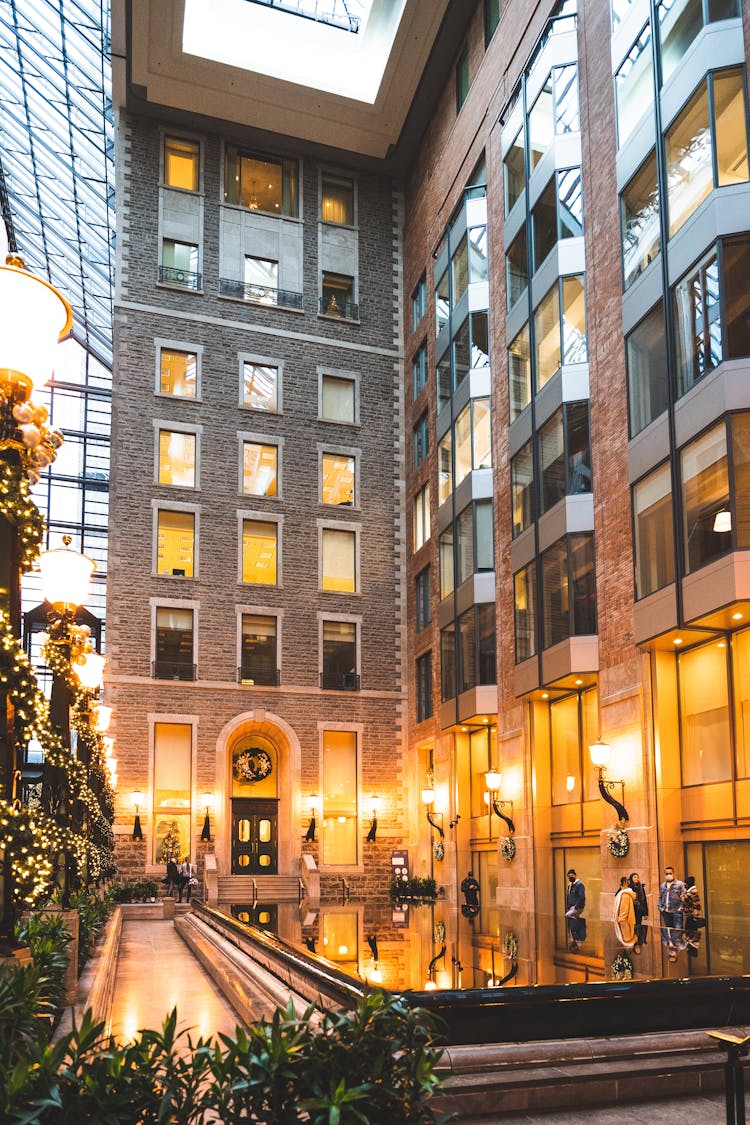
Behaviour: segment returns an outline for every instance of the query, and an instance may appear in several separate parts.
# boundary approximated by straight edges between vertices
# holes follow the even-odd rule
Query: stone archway
[[[220,874],[227,875],[231,870],[231,844],[232,750],[239,741],[251,736],[257,736],[271,743],[276,753],[278,804],[278,875],[298,874],[299,848],[295,840],[295,797],[300,770],[301,751],[299,741],[292,727],[281,717],[263,708],[257,708],[236,716],[227,723],[219,734],[216,747],[216,777],[221,781],[221,790],[216,812],[216,851]]]

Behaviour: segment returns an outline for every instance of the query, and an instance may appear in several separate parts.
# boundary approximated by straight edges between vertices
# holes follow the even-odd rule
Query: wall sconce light
[[[376,934],[372,934],[365,937],[370,950],[374,963],[372,969],[369,970],[368,975],[371,982],[377,984],[382,984],[383,978],[382,972],[379,968],[379,954]]]
[[[143,802],[143,793],[140,791],[133,791],[131,795],[131,802],[135,809],[135,814],[132,838],[135,842],[143,839],[143,835],[141,825],[139,812],[140,806]]]
[[[316,838],[315,834],[316,830],[316,813],[320,805],[320,799],[317,794],[311,794],[308,800],[308,804],[310,812],[310,822],[304,839],[307,841],[315,842]]]
[[[367,842],[375,842],[377,833],[377,816],[380,809],[381,799],[376,795],[371,796],[372,816],[370,828],[366,838]]]
[[[485,780],[489,794],[490,818],[493,811],[498,818],[502,819],[506,824],[508,831],[511,836],[515,831],[515,825],[512,819],[513,801],[499,800],[499,790],[502,783],[502,775],[498,772],[491,769],[485,773]],[[502,812],[503,807],[509,807],[510,815],[507,815]]]
[[[214,794],[211,792],[206,792],[202,795],[202,799],[205,809],[205,817],[201,835],[201,841],[205,842],[209,842],[211,838],[210,827],[210,810],[213,806],[214,802]]]
[[[430,810],[435,798],[434,779],[434,772],[431,766],[428,771],[426,786],[421,791],[422,800],[426,807],[426,815],[429,823],[438,833],[442,840],[444,838],[443,819],[443,813],[434,813]],[[435,819],[435,815],[440,818],[439,824]]]
[[[603,800],[614,808],[620,821],[629,821],[629,816],[624,804],[624,788],[625,784],[623,780],[606,780],[606,770],[610,759],[611,749],[610,745],[598,738],[596,742],[590,745],[589,750],[591,760],[598,773],[598,783],[600,794]],[[621,790],[622,802],[616,800],[609,791],[615,789],[618,785]]]
[[[424,988],[425,991],[433,991],[437,989],[437,985],[434,978],[437,962],[445,957],[447,947],[444,943],[441,948],[429,963],[428,967],[427,978]]]
[[[727,533],[732,531],[731,513],[729,509],[723,508],[716,513],[713,525],[713,531],[716,533]]]

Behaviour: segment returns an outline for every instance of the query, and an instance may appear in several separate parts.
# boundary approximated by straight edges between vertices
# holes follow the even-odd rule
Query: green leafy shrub
[[[177,1011],[173,1010],[159,1031],[141,1031],[133,1042],[123,1046],[104,1036],[104,1028],[86,1013],[80,1025],[53,1047],[33,1042],[27,1052],[26,1088],[16,1080],[3,1108],[8,1122],[68,1125],[72,1121],[105,1121],[110,1125],[158,1125],[207,1125],[218,1120],[227,1125],[308,1123],[312,1125],[398,1125],[403,1122],[427,1125],[436,1119],[428,1104],[438,1081],[433,1071],[440,1055],[432,1016],[378,991],[365,997],[356,1011],[323,1015],[317,1026],[312,1023],[312,1007],[298,1019],[292,1004],[272,1017],[236,1030],[235,1036],[193,1040],[188,1033],[177,1033]]]
[[[28,914],[16,927],[16,936],[20,944],[30,949],[35,966],[41,971],[42,977],[48,984],[49,1001],[58,1008],[64,1000],[64,979],[68,963],[66,951],[72,937],[61,915],[49,914],[45,916],[35,911]]]
[[[145,902],[158,898],[158,883],[152,879],[144,879],[135,881],[115,884],[109,889],[113,901],[118,903]]]
[[[70,897],[70,908],[76,910],[79,916],[79,932],[78,967],[80,972],[90,955],[90,949],[107,920],[112,910],[113,901],[110,891],[102,897],[88,891],[74,892]]]

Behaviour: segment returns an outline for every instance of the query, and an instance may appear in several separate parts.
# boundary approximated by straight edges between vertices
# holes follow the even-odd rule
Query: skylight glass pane
[[[247,0],[250,2],[277,9],[354,33],[358,32],[364,23],[372,5],[372,0]]]

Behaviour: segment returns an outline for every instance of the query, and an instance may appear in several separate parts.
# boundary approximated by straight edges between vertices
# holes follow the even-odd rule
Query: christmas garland
[[[433,855],[436,861],[440,862],[444,860],[445,854],[445,848],[443,840],[438,838],[439,839],[434,840],[432,846]]]
[[[505,934],[503,939],[502,950],[504,956],[514,962],[517,960],[519,947],[518,939],[513,931],[509,930]]]
[[[615,858],[623,858],[629,853],[629,839],[627,831],[623,825],[619,825],[608,831],[607,845],[610,852]]]
[[[615,980],[622,981],[632,980],[634,975],[634,966],[630,957],[624,953],[619,953],[614,957],[611,967],[612,974]]]
[[[500,851],[503,857],[506,861],[511,862],[515,856],[516,852],[516,846],[513,837],[509,835],[503,838],[500,843]]]
[[[39,553],[43,537],[44,526],[43,517],[31,498],[28,480],[20,465],[15,465],[0,459],[0,515],[15,525],[20,552],[19,564],[23,572],[30,570]]]

